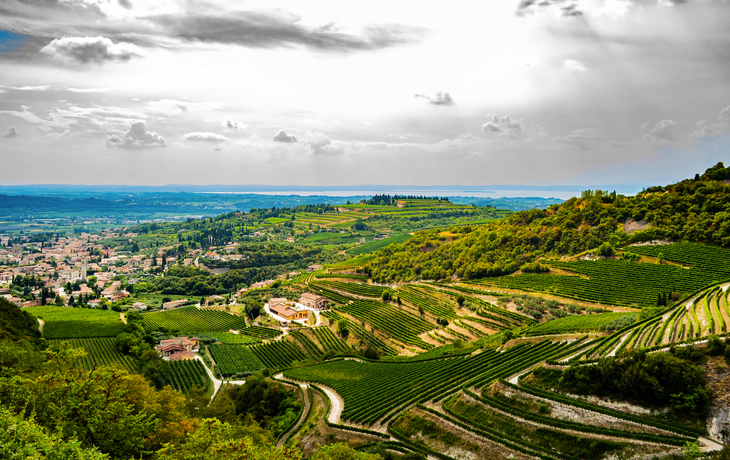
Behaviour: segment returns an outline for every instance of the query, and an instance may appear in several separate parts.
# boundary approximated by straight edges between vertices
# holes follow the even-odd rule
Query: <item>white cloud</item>
[[[142,51],[135,45],[123,42],[115,43],[109,38],[99,36],[97,37],[65,37],[53,40],[39,51],[43,53],[59,59],[81,63],[94,63],[101,64],[107,62],[121,62],[128,61],[134,57],[143,57]]]
[[[3,136],[5,138],[11,138],[18,137],[20,134],[16,128],[14,127],[9,127],[5,132]]]
[[[308,131],[305,137],[304,141],[311,149],[312,153],[323,155],[340,155],[344,153],[344,148],[338,144],[333,144],[331,140],[321,132],[316,132]]]
[[[661,145],[669,145],[677,138],[677,129],[678,123],[675,121],[670,119],[666,119],[660,121],[652,128],[648,121],[641,125],[640,129],[643,134],[643,138],[647,141]]]
[[[587,70],[584,64],[576,60],[570,59],[565,59],[563,62],[565,68],[571,71],[581,72],[585,72]]]
[[[50,89],[51,89],[51,87],[46,85],[42,86],[26,86],[14,87],[10,86],[0,85],[0,88],[5,88],[20,91],[46,91]],[[5,92],[5,91],[0,90],[0,91]]]
[[[194,132],[183,135],[183,139],[187,141],[209,142],[216,143],[229,141],[230,139],[222,135],[210,132]]]
[[[66,92],[67,91],[75,93],[103,93],[109,91],[109,88],[66,88]]]
[[[284,130],[280,130],[273,138],[274,143],[275,142],[290,143],[294,143],[298,141],[296,137],[297,136],[286,134],[288,133]]]
[[[688,135],[688,139],[692,140],[696,140],[705,138],[716,137],[724,134],[730,130],[730,106],[729,106],[721,110],[717,120],[703,120],[697,123],[694,131]]]
[[[220,105],[212,102],[191,102],[169,99],[163,99],[156,101],[150,101],[146,103],[148,111],[157,115],[172,116],[178,116],[192,111],[213,110],[220,107]]]
[[[228,119],[224,121],[223,121],[222,125],[225,130],[234,131],[235,131],[248,128],[248,125],[242,123],[237,120],[233,119]]]
[[[508,114],[501,117],[491,114],[487,116],[488,121],[482,125],[482,132],[491,137],[522,138],[525,133],[524,125],[522,120],[512,119]]]
[[[441,92],[439,91],[432,95],[420,94],[416,94],[415,97],[422,98],[426,99],[429,103],[429,104],[443,106],[452,106],[456,104],[450,94],[446,92]]]
[[[105,141],[105,145],[110,148],[118,148],[132,150],[137,150],[160,147],[166,147],[166,142],[164,138],[155,132],[148,131],[146,123],[142,121],[132,123],[129,129],[126,133],[119,135],[115,134],[107,137]]]

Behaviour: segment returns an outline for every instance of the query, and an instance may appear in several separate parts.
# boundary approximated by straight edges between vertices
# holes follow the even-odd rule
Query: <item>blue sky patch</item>
[[[28,36],[7,31],[0,30],[0,53],[5,52],[9,52],[14,51],[22,47],[25,42],[28,38]]]

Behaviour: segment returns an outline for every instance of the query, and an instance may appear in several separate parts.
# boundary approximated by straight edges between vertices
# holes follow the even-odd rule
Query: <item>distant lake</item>
[[[556,190],[470,190],[466,188],[462,190],[415,189],[411,190],[401,189],[391,191],[383,190],[315,190],[271,191],[201,192],[197,193],[219,194],[261,195],[282,196],[336,196],[341,197],[382,195],[383,194],[414,195],[418,196],[471,197],[494,198],[506,197],[510,198],[519,197],[530,197],[555,198],[566,200],[575,196],[580,196],[580,191]]]

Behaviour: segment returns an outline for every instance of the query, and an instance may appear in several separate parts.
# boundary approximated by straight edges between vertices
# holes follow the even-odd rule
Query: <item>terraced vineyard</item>
[[[391,291],[388,287],[364,284],[356,283],[349,283],[340,281],[336,281],[320,281],[309,283],[314,287],[340,291],[352,294],[359,296],[381,298],[384,291]]]
[[[231,329],[238,330],[242,330],[246,328],[246,324],[244,318],[221,311],[217,310],[207,310],[199,309],[193,306],[189,306],[161,312],[143,313],[142,315],[144,328],[149,331],[159,330],[161,327],[171,331],[176,330],[182,333],[186,333],[203,331],[224,332]]]
[[[521,345],[511,348],[504,353],[488,350],[473,356],[412,362],[390,363],[369,363],[350,360],[338,360],[312,366],[288,370],[283,373],[288,378],[319,383],[335,389],[344,399],[345,403],[342,419],[369,425],[384,418],[395,409],[412,403],[439,400],[463,386],[481,386],[497,378],[509,375],[515,371],[558,353],[565,346],[546,342],[534,345]]]
[[[689,267],[667,264],[613,260],[562,262],[549,262],[549,266],[576,273],[577,276],[545,274],[526,274],[481,280],[479,283],[493,287],[546,292],[566,297],[606,304],[646,307],[656,305],[658,294],[675,292],[690,294],[716,282],[730,280],[730,265],[722,262],[730,259],[730,250],[721,248],[690,243],[676,243],[671,245],[653,246],[638,246],[626,248],[628,252],[654,256],[661,254],[666,260],[689,265]],[[640,279],[642,283],[633,282]]]
[[[249,346],[221,344],[223,345],[214,345],[209,347],[212,356],[218,368],[223,375],[230,375],[238,373],[253,373],[266,367],[251,350]]]
[[[240,330],[240,333],[254,337],[257,337],[263,339],[273,339],[281,335],[283,333],[279,330],[275,329],[266,327],[258,326],[251,326]]]
[[[350,304],[339,307],[339,311],[346,313],[363,320],[397,340],[407,344],[426,349],[433,347],[418,336],[435,328],[432,324],[399,308],[379,302],[358,300]]]
[[[589,314],[569,316],[557,319],[531,327],[522,333],[526,336],[535,336],[576,332],[599,331],[602,327],[616,320],[629,317],[636,317],[636,314],[626,313],[605,313],[601,314]]]
[[[430,314],[435,317],[442,317],[448,319],[454,318],[456,314],[453,308],[445,302],[424,292],[411,285],[405,285],[396,292],[401,300],[416,308],[421,308]]]
[[[138,366],[132,357],[125,355],[118,351],[114,345],[114,338],[110,337],[104,337],[100,338],[82,338],[62,340],[50,340],[51,345],[57,345],[66,344],[73,348],[81,348],[88,354],[80,359],[81,366],[86,370],[92,370],[97,367],[108,365],[118,365],[132,372],[139,372]]]
[[[202,362],[195,360],[182,360],[168,363],[168,381],[173,388],[186,393],[194,384],[201,388],[207,390],[210,384],[209,378]]]
[[[385,342],[374,335],[359,324],[354,322],[350,322],[348,328],[352,334],[362,341],[363,344],[372,346],[384,355],[397,355],[399,351],[390,346]],[[342,316],[333,311],[322,312],[322,316],[329,319],[334,322],[341,320]]]

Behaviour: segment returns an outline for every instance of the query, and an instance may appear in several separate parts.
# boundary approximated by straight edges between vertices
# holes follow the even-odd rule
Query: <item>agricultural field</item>
[[[236,316],[219,310],[208,310],[199,309],[193,306],[188,306],[167,311],[146,313],[142,313],[144,328],[150,331],[158,330],[164,328],[170,331],[176,331],[183,333],[206,331],[217,332],[225,332],[231,329],[236,330],[242,330],[246,328],[246,323],[243,317]]]
[[[391,244],[399,244],[404,242],[411,238],[411,235],[407,234],[400,234],[376,241],[374,241],[359,245],[346,251],[348,254],[356,256],[371,253],[379,250]]]
[[[605,304],[645,307],[656,305],[658,296],[664,293],[678,292],[683,295],[694,293],[711,284],[730,279],[730,265],[722,262],[730,259],[730,250],[722,248],[690,243],[677,243],[669,245],[628,247],[626,251],[638,254],[656,256],[662,255],[664,259],[678,264],[662,264],[652,261],[605,260],[562,262],[548,262],[548,266],[574,273],[576,275],[530,274],[483,279],[474,283],[492,287],[542,292],[570,298]],[[639,278],[643,283],[635,283]]]
[[[435,326],[419,317],[409,313],[402,309],[381,302],[357,300],[351,304],[340,306],[338,312],[346,313],[364,321],[393,338],[405,344],[419,347],[425,350],[433,347],[418,336],[435,328]]]
[[[615,321],[624,319],[633,322],[637,315],[629,313],[603,313],[601,314],[568,316],[537,325],[531,327],[522,333],[524,336],[534,336],[580,332],[596,332],[600,331],[602,327],[610,324]]]
[[[218,368],[223,375],[230,375],[240,373],[252,373],[265,368],[263,364],[251,350],[249,346],[231,345],[224,344],[222,345],[213,345],[209,347],[212,356],[215,361]]]
[[[514,347],[503,353],[488,350],[473,356],[410,362],[388,363],[372,363],[349,360],[336,360],[312,366],[286,370],[283,375],[293,379],[318,383],[332,388],[342,396],[345,402],[342,418],[349,421],[370,425],[380,420],[395,409],[412,403],[439,400],[466,384],[470,386],[481,386],[499,377],[508,375],[516,369],[552,355],[563,349],[563,345],[555,344],[546,341],[536,345],[522,345]]]
[[[185,360],[170,362],[167,363],[167,378],[170,385],[175,389],[185,393],[194,385],[207,391],[210,386],[210,380],[202,362],[196,359],[194,360]]]
[[[353,294],[358,296],[380,298],[384,292],[391,290],[388,287],[356,283],[351,283],[333,280],[319,280],[315,282],[310,283],[313,287],[339,291],[348,294]]]
[[[385,355],[398,355],[398,349],[394,348],[371,332],[365,329],[365,327],[356,322],[348,321],[348,330],[356,337],[357,337],[364,346],[372,346],[382,354]],[[333,311],[327,311],[322,313],[322,316],[329,319],[331,322],[335,323],[346,318]]]
[[[118,351],[114,345],[114,338],[110,337],[98,337],[96,338],[56,339],[49,340],[52,346],[58,346],[65,345],[70,347],[83,349],[87,354],[79,360],[81,365],[85,370],[92,370],[97,367],[108,365],[119,365],[133,373],[139,370],[137,364],[132,357],[125,355]]]
[[[28,312],[44,321],[43,332],[44,337],[50,339],[64,338],[109,337],[115,336],[124,331],[125,325],[120,321],[119,313],[109,310],[49,306],[27,307]]]

